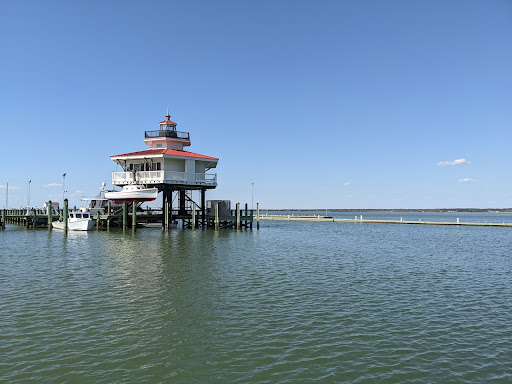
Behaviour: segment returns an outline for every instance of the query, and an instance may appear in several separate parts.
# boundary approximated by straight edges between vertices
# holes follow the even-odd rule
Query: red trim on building
[[[164,124],[164,123],[177,125],[178,124],[170,120],[163,120],[165,121],[161,121],[160,124]]]
[[[193,157],[198,158],[216,160],[220,160],[217,158],[208,156],[195,153],[177,150],[169,149],[161,148],[163,149],[150,149],[143,151],[134,152],[123,154],[111,156],[111,159],[120,157],[137,156],[165,155],[168,155],[184,157]]]

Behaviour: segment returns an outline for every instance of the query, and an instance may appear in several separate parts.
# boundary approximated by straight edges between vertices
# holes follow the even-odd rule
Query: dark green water
[[[499,383],[512,382],[512,229],[494,228],[291,222],[264,222],[260,231],[207,231],[142,229],[135,234],[116,231],[65,234],[8,226],[0,235],[0,382],[13,383],[47,382],[92,383],[303,383],[307,382],[388,383]]]

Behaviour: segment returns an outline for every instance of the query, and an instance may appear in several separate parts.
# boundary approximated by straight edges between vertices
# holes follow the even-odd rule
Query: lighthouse
[[[156,187],[162,193],[163,201],[162,212],[168,212],[169,218],[182,219],[189,219],[186,209],[186,202],[195,203],[201,215],[202,225],[206,225],[206,203],[205,196],[206,190],[217,188],[217,174],[210,171],[217,167],[218,158],[187,151],[184,149],[192,144],[189,132],[177,131],[177,124],[171,120],[171,116],[167,113],[164,120],[159,123],[159,129],[146,131],[144,135],[144,142],[150,148],[140,151],[111,156],[112,160],[123,168],[123,172],[112,172],[112,184],[118,186],[137,184],[149,187]],[[192,191],[200,191],[200,202],[191,201]],[[173,200],[177,201],[177,214],[172,217],[173,207]],[[177,198],[173,199],[174,194]]]

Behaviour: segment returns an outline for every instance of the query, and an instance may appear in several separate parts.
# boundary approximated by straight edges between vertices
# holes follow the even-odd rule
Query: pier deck
[[[469,222],[447,222],[425,221],[395,220],[358,219],[340,219],[327,216],[305,216],[283,215],[261,215],[257,218],[260,220],[271,220],[294,221],[304,221],[327,222],[359,223],[390,224],[400,224],[423,225],[442,225],[469,226],[492,227],[512,227],[512,223]]]

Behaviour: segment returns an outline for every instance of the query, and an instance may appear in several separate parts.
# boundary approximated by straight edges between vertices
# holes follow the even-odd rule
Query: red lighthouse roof
[[[176,123],[170,120],[170,115],[167,110],[166,120],[160,122],[160,124],[164,124],[177,125]]]
[[[161,155],[168,155],[173,156],[194,158],[214,160],[220,160],[217,158],[208,156],[191,152],[181,151],[182,150],[166,149],[165,148],[159,149],[153,149],[151,148],[146,150],[140,151],[111,156],[111,159],[122,157],[146,156]]]

